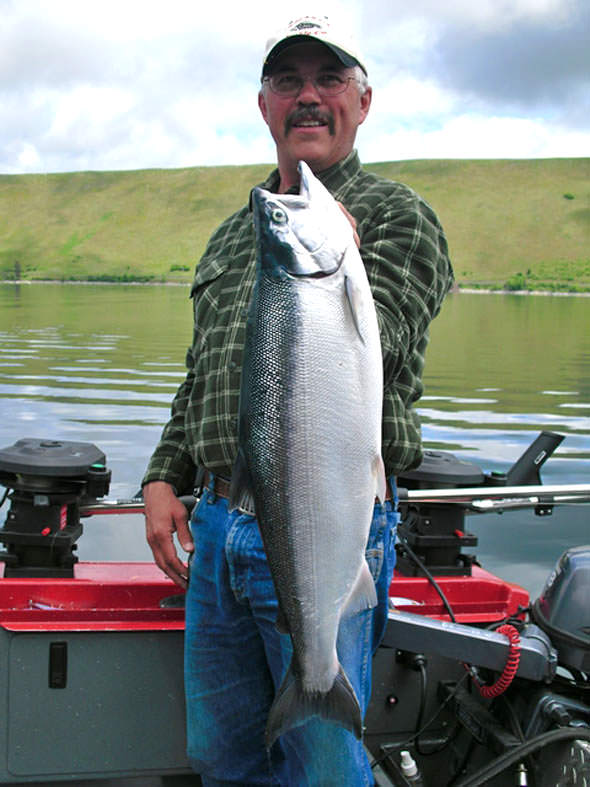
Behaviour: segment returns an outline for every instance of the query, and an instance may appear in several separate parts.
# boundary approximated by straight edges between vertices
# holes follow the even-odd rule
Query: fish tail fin
[[[354,734],[357,739],[362,738],[362,721],[360,707],[354,689],[340,664],[339,669],[331,689],[326,693],[315,692],[305,693],[290,666],[277,695],[271,707],[267,723],[265,738],[266,748],[270,749],[277,738],[289,730],[301,725],[315,716],[340,725]]]

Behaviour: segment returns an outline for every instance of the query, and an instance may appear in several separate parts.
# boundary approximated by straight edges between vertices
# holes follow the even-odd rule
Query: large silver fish
[[[385,498],[385,476],[381,457],[382,361],[376,313],[364,266],[354,241],[351,225],[327,190],[302,161],[300,195],[275,195],[258,187],[252,197],[257,239],[257,272],[247,326],[240,399],[239,452],[233,472],[230,507],[237,508],[253,500],[279,604],[278,628],[292,637],[293,659],[269,713],[265,741],[269,748],[278,736],[316,715],[342,725],[360,737],[362,725],[358,699],[337,658],[336,643],[341,617],[376,605],[376,593],[365,555],[375,498]]]

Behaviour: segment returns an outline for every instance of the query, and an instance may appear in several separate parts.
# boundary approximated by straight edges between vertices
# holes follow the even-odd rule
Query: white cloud
[[[1,2],[3,21],[0,31],[0,172],[159,167],[274,161],[274,148],[256,106],[259,70],[265,38],[286,20],[283,6],[269,0],[248,3],[226,0],[201,5],[189,0],[84,0],[24,0]],[[392,0],[374,0],[370,6],[358,0],[326,0],[321,10],[358,30],[374,90],[373,108],[358,140],[365,161],[396,158],[588,155],[590,135],[587,115],[580,108],[590,93],[586,50],[578,21],[586,19],[585,0],[454,0],[441,6],[438,0],[416,0],[410,5]],[[314,2],[298,8],[296,13],[317,12]],[[547,59],[547,43],[557,43],[553,60]]]
[[[481,28],[491,31],[502,29],[524,20],[541,20],[545,19],[560,20],[566,19],[575,5],[575,0],[476,0],[451,0],[442,5],[440,0],[415,0],[410,4],[385,0],[374,0],[366,16],[367,29],[393,32],[401,27],[407,30],[409,25],[415,25],[424,29],[437,28],[441,23],[449,26],[462,25]]]
[[[372,121],[377,114],[384,123],[383,118],[387,118],[387,123],[392,124],[403,123],[447,115],[451,113],[459,102],[458,95],[441,88],[431,81],[418,79],[407,73],[402,73],[389,78],[378,86],[374,93],[371,109]]]
[[[389,133],[382,128],[377,134],[365,137],[359,147],[365,162],[425,158],[531,158],[587,156],[588,151],[588,134],[549,124],[541,119],[532,119],[462,115],[450,118],[434,129],[408,128],[399,128]]]
[[[31,143],[23,143],[20,149],[16,151],[17,171],[35,171],[41,165],[41,159],[37,150]]]

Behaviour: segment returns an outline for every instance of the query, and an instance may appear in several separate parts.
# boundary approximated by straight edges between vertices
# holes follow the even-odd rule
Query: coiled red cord
[[[510,685],[517,672],[520,659],[520,637],[516,628],[508,623],[499,627],[496,631],[507,636],[510,642],[507,660],[502,674],[496,682],[490,686],[480,684],[476,682],[481,695],[485,698],[493,698],[498,696],[505,692]]]

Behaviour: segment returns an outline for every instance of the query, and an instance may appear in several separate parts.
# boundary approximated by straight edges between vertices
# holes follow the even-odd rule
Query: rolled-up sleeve
[[[147,469],[142,481],[142,486],[153,481],[165,481],[173,486],[178,495],[191,490],[195,476],[196,470],[189,447],[186,443],[185,422],[185,414],[190,399],[193,383],[192,360],[192,354],[190,348],[187,355],[188,374],[178,390],[171,405],[171,416],[163,431],[159,442],[151,458]]]
[[[362,234],[361,255],[365,263],[376,306],[381,335],[386,386],[392,384],[419,348],[432,320],[438,313],[453,279],[446,239],[436,216],[430,207],[413,192],[407,191],[390,203],[382,204],[366,222],[367,228]]]
[[[336,195],[356,219],[358,233],[361,241],[360,252],[366,268],[376,307],[381,339],[384,373],[382,451],[388,473],[397,473],[418,465],[422,457],[421,435],[418,416],[413,407],[423,393],[422,376],[430,322],[438,314],[445,296],[454,282],[446,238],[435,212],[415,191],[404,185],[362,170]]]

